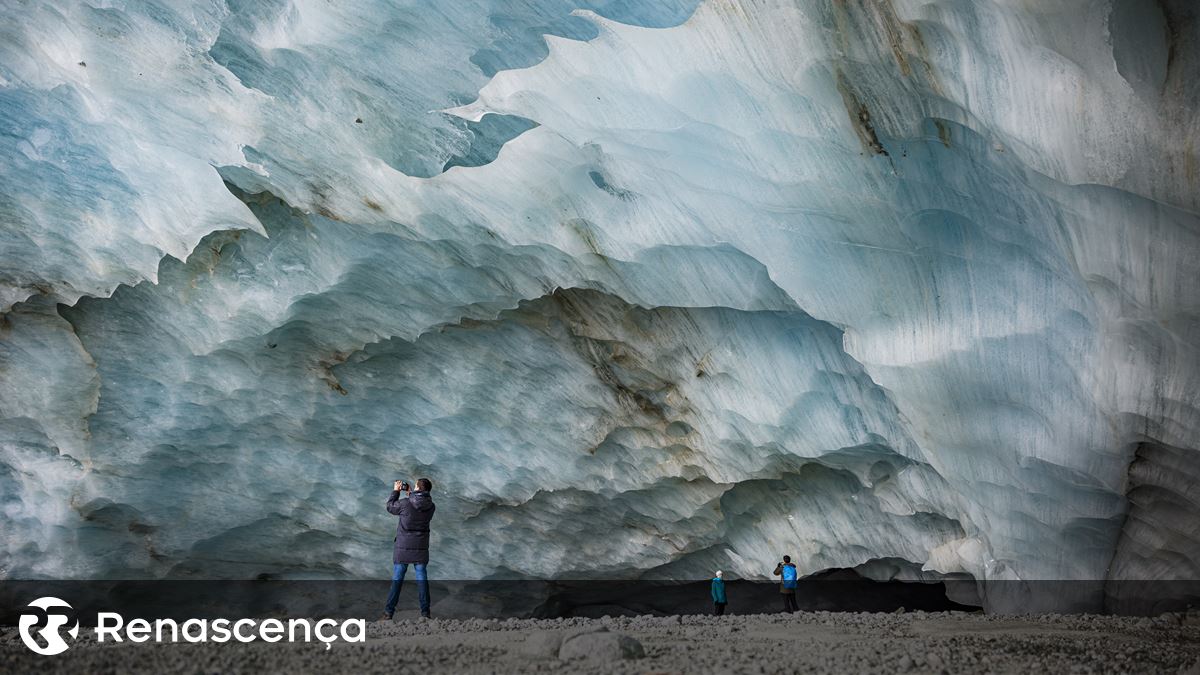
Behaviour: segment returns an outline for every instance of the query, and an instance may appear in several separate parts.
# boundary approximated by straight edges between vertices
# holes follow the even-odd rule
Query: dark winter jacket
[[[412,492],[410,496],[405,497],[398,491],[393,491],[387,503],[388,512],[399,517],[394,546],[393,563],[414,563],[427,564],[429,560],[429,552],[430,524],[436,508],[429,493],[422,491]]]

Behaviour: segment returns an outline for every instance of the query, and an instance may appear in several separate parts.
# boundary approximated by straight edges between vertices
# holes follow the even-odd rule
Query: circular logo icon
[[[51,597],[43,597],[30,602],[26,611],[22,612],[18,622],[21,639],[29,649],[40,655],[55,655],[66,651],[70,645],[62,637],[62,630],[68,623],[72,610],[69,604],[57,598]],[[79,625],[77,620],[66,633],[74,640],[78,637]]]

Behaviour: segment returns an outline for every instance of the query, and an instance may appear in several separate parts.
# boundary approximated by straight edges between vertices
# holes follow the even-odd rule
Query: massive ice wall
[[[929,572],[995,579],[1196,579],[1200,548],[1197,443],[1200,438],[1200,245],[1196,11],[1185,2],[892,2],[516,3],[484,0],[443,4],[285,2],[6,5],[0,45],[1,213],[0,484],[6,522],[0,546],[2,576],[135,577],[379,576],[386,569],[390,522],[379,506],[391,479],[427,473],[438,483],[437,574],[442,577],[691,578],[717,567],[759,577],[789,551],[807,572],[901,558]]]

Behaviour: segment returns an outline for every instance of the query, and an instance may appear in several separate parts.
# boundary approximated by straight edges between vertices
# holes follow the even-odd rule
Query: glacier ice
[[[435,569],[441,578],[693,578],[715,567],[758,578],[786,551],[808,572],[839,566],[888,573],[885,558],[973,579],[1195,580],[1200,558],[1200,361],[1200,93],[1196,10],[1185,2],[840,2],[836,0],[659,3],[477,0],[447,4],[272,2],[6,4],[0,44],[0,251],[0,487],[6,523],[0,542],[0,577],[134,578],[381,577],[390,529],[379,498],[393,478],[427,472],[440,487]]]

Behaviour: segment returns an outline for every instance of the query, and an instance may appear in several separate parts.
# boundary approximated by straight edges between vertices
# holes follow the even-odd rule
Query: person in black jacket
[[[421,617],[430,618],[430,601],[427,572],[429,553],[430,524],[436,508],[431,496],[432,483],[427,477],[416,480],[416,489],[401,497],[402,490],[408,492],[408,484],[397,480],[386,505],[388,513],[399,517],[394,543],[392,584],[385,607],[384,618],[390,620],[393,616],[403,581],[409,564],[413,564],[417,583]]]

